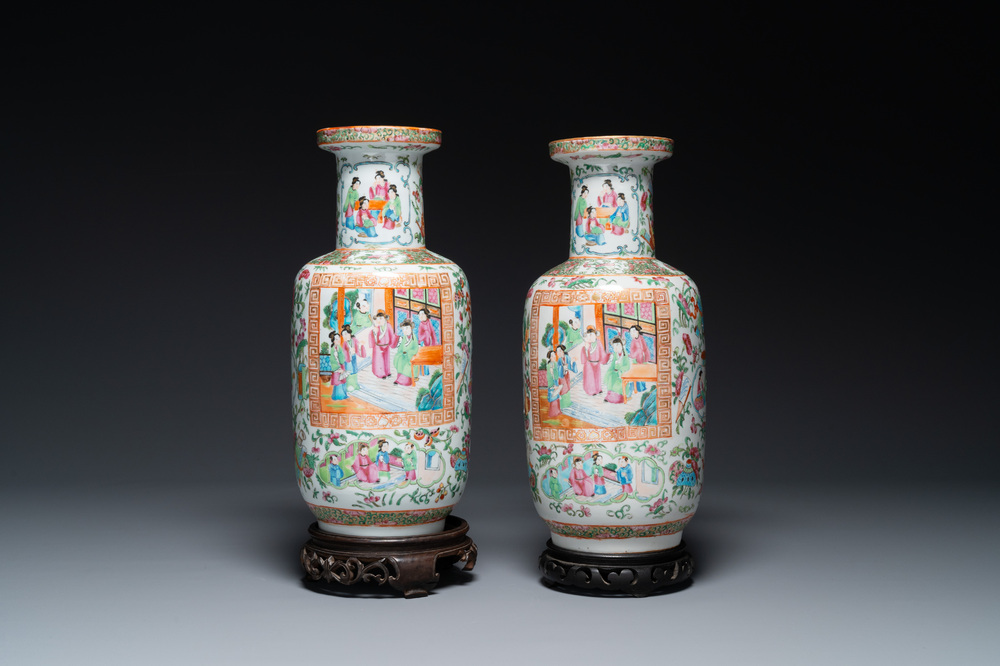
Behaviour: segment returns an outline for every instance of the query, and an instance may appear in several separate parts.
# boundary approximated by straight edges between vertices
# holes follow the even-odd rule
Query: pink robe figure
[[[368,209],[360,208],[356,211],[355,220],[356,227],[360,229],[368,228],[372,228],[376,225],[376,220],[372,213]]]
[[[632,340],[629,356],[636,363],[647,363],[651,362],[649,349],[641,334]]]
[[[421,346],[437,346],[438,344],[435,331],[430,319],[428,319],[419,323],[418,330],[418,341]]]
[[[382,185],[374,185],[369,188],[369,200],[374,200],[379,199],[384,200],[388,200],[388,184],[384,182]]]
[[[598,207],[605,207],[616,208],[616,196],[615,192],[612,188],[608,194],[599,194],[597,199]]]
[[[556,418],[562,414],[560,404],[560,399],[549,401],[548,414],[548,418]]]
[[[567,367],[565,374],[560,378],[559,383],[561,388],[560,391],[560,395],[564,395],[569,393],[571,387],[569,371]]]
[[[387,324],[381,332],[377,326],[373,327],[369,333],[369,341],[372,352],[372,370],[374,375],[379,378],[384,378],[390,375],[392,366],[391,366],[389,350],[392,347],[398,342],[398,337],[394,333],[392,327]]]
[[[603,231],[603,226],[597,217],[588,217],[586,220],[585,234],[591,234],[595,231],[591,231],[596,227],[600,227]]]
[[[594,496],[594,480],[582,469],[573,468],[569,476],[569,482],[575,494],[585,496]]]
[[[347,356],[347,360],[346,362],[349,367],[352,356],[357,356],[365,359],[367,353],[366,348],[358,343],[357,338],[352,337],[350,341],[343,343],[343,347]]]
[[[378,473],[375,466],[367,455],[359,454],[352,463],[352,467],[359,481],[370,483],[377,483],[378,479]]]
[[[585,343],[581,352],[581,359],[583,366],[583,384],[585,392],[590,395],[596,395],[601,392],[601,365],[607,363],[610,359],[610,354],[605,351],[600,341],[595,341],[592,345]]]

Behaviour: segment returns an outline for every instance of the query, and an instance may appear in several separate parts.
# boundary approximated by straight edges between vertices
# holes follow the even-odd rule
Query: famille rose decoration
[[[706,419],[705,347],[700,296],[690,277],[654,258],[652,174],[655,163],[671,156],[674,142],[665,138],[640,136],[601,136],[554,141],[548,145],[551,158],[571,168],[570,258],[536,280],[527,293],[523,324],[524,411],[530,486],[536,508],[552,535],[539,561],[545,582],[553,584],[641,595],[689,579],[694,564],[680,538],[695,512],[701,495]]]
[[[437,565],[462,561],[469,570],[475,565],[476,549],[464,520],[449,515],[465,489],[470,440],[471,310],[467,278],[456,264],[425,249],[422,156],[440,146],[441,132],[431,129],[389,126],[357,126],[322,129],[317,134],[318,145],[336,158],[339,175],[335,207],[338,224],[337,249],[304,265],[295,281],[291,357],[294,453],[299,489],[316,519],[300,558],[308,576],[317,586],[363,582],[389,585],[409,596],[423,596],[438,581]]]

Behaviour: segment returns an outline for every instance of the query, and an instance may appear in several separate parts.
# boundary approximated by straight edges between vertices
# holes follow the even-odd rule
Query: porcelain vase
[[[440,145],[441,133],[433,129],[387,126],[326,128],[317,132],[318,146],[334,155],[339,180],[333,197],[338,227],[336,249],[304,265],[294,284],[291,356],[294,456],[298,485],[321,530],[337,535],[375,537],[411,536],[437,533],[461,496],[466,485],[470,437],[471,311],[467,278],[455,263],[426,249],[422,158]]]
[[[671,139],[640,136],[604,136],[555,141],[548,145],[551,158],[571,168],[570,258],[537,279],[527,293],[523,322],[524,419],[530,484],[536,509],[549,528],[553,545],[567,550],[598,554],[641,553],[678,547],[684,529],[696,511],[702,489],[706,418],[705,347],[700,296],[691,278],[654,257],[652,172],[654,164],[672,155]]]

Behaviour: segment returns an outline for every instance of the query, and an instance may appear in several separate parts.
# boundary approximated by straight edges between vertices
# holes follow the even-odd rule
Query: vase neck
[[[672,155],[672,141],[666,138],[637,136],[605,136],[563,140],[550,143],[550,157],[570,167],[571,187],[570,257],[644,258],[654,256],[655,243],[653,234],[652,177],[654,163]]]
[[[440,131],[415,128],[383,127],[353,127],[319,131],[318,138],[319,146],[337,156],[339,180],[337,185],[336,212],[338,228],[336,249],[425,249],[422,180],[422,155],[440,145]]]

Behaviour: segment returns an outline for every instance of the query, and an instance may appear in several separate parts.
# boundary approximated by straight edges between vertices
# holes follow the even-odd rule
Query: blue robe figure
[[[614,227],[622,228],[628,225],[629,219],[629,214],[627,204],[623,204],[616,207],[615,211],[610,215],[609,220],[613,228],[611,231],[617,235],[621,235],[625,232],[618,232]]]
[[[627,463],[617,468],[616,473],[618,482],[622,485],[623,491],[627,494],[633,492],[633,488],[631,484],[633,479],[633,471],[630,464]]]
[[[330,482],[336,487],[340,487],[340,484],[344,476],[344,472],[341,468],[338,463],[333,463],[332,460],[329,464],[329,472]]]

